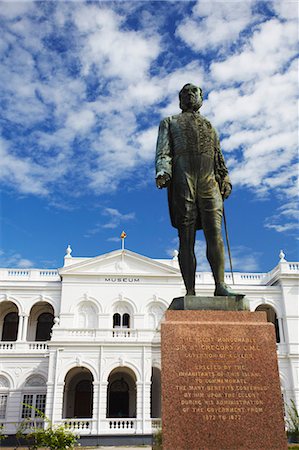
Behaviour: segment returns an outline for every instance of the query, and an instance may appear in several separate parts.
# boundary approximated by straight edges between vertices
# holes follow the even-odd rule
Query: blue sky
[[[157,190],[154,181],[154,153],[159,122],[164,116],[179,113],[177,92],[187,81],[200,85],[204,92],[204,104],[201,111],[217,128],[233,184],[233,193],[225,203],[235,270],[241,271],[269,271],[277,264],[280,249],[284,250],[288,261],[298,260],[298,190],[297,177],[298,121],[296,103],[297,87],[297,35],[298,3],[294,1],[247,1],[151,2],[147,1],[85,2],[78,1],[0,2],[1,111],[0,164],[1,202],[0,267],[61,267],[67,244],[72,246],[74,256],[94,256],[120,248],[120,234],[123,229],[127,232],[126,248],[153,258],[169,257],[177,246],[177,234],[169,222],[166,192]],[[198,256],[198,270],[207,270],[202,233],[198,233],[196,248]]]

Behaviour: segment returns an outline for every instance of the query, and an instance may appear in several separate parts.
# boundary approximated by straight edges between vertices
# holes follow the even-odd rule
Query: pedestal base
[[[195,296],[187,296],[174,298],[168,309],[171,310],[212,310],[235,311],[249,311],[249,303],[244,295],[238,295],[236,296],[215,296],[211,297]]]
[[[161,328],[162,380],[162,416],[163,450],[225,450],[236,450],[287,449],[286,437],[284,429],[283,411],[277,361],[274,326],[266,321],[266,314],[261,312],[207,311],[175,311],[167,310],[166,319]]]

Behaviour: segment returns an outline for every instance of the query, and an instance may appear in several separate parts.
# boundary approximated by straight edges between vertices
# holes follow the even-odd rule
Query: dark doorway
[[[18,314],[15,312],[10,312],[5,316],[3,324],[2,337],[2,341],[16,341],[17,339],[18,328],[19,318]]]
[[[93,403],[92,386],[92,382],[89,380],[82,380],[77,383],[75,390],[75,394],[74,413],[74,417],[79,418],[91,418],[92,416]]]
[[[93,410],[93,377],[90,371],[83,367],[75,367],[68,372],[65,378],[65,382],[63,398],[63,418],[92,418]]]
[[[122,377],[121,379],[115,381],[111,384],[109,392],[109,400],[108,413],[108,417],[112,417],[116,418],[118,417],[122,418],[129,417],[129,387]]]
[[[263,305],[259,305],[256,309],[256,311],[265,311],[267,315],[267,321],[273,324],[275,328],[276,342],[279,343],[280,343],[280,334],[278,320],[277,315],[273,307],[269,305],[265,304]]]
[[[41,314],[40,314],[37,320],[36,334],[35,341],[45,341],[50,340],[51,336],[51,331],[54,324],[54,318],[53,314],[49,313],[43,313]]]

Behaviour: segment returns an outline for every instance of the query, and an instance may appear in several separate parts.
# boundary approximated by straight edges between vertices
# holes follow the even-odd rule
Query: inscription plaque
[[[236,449],[259,449],[263,448],[280,449],[287,448],[284,430],[283,413],[277,363],[275,335],[273,325],[267,323],[264,313],[212,311],[167,311],[166,320],[162,325],[162,410],[163,450]]]

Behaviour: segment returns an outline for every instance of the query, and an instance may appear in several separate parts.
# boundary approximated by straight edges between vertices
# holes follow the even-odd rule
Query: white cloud
[[[134,212],[128,213],[122,213],[116,209],[114,208],[105,208],[103,212],[103,215],[108,217],[108,223],[107,221],[104,225],[103,223],[103,228],[116,228],[121,225],[124,221],[125,222],[135,219],[135,214]]]
[[[159,55],[159,40],[158,36],[145,36],[142,32],[123,30],[121,28],[123,18],[108,8],[82,7],[77,9],[74,15],[75,22],[79,30],[84,32],[86,37],[85,41],[82,47],[81,57],[84,67],[84,73],[88,73],[91,65],[95,64],[101,71],[104,76],[109,77],[116,77],[120,80],[128,82],[142,80],[146,74],[152,61]]]
[[[30,260],[25,258],[20,254],[19,253],[12,250],[10,251],[4,252],[4,251],[0,249],[0,267],[13,268],[21,268],[25,269],[34,267],[34,262]]]
[[[211,73],[214,79],[218,82],[226,83],[228,82],[233,83],[254,80],[273,74],[282,69],[284,65],[296,54],[297,32],[297,24],[292,21],[286,23],[282,23],[274,19],[260,25],[259,29],[255,32],[249,42],[241,52],[225,59],[223,62],[216,62],[211,64]]]
[[[296,196],[293,165],[297,144],[297,117],[296,14],[294,2],[270,2],[267,8],[275,10],[275,16],[262,15],[255,1],[212,2],[198,1],[193,8],[191,15],[186,14],[185,4],[164,6],[165,18],[160,16],[154,27],[154,15],[146,2],[142,7],[131,4],[118,5],[106,3],[54,2],[52,14],[45,13],[40,2],[5,2],[0,14],[4,17],[0,47],[1,56],[0,93],[4,116],[3,127],[5,138],[1,143],[2,167],[0,177],[4,184],[8,184],[19,192],[37,195],[50,195],[59,187],[76,195],[82,180],[86,188],[98,194],[115,191],[124,180],[147,169],[154,156],[159,117],[179,113],[178,92],[187,81],[202,86],[208,95],[202,110],[221,133],[223,150],[229,153],[229,167],[234,184],[248,187],[260,196],[274,190],[282,198]],[[174,8],[181,8],[185,18],[177,24],[176,39],[164,26]],[[196,59],[185,49],[184,42],[198,53]],[[133,18],[140,23],[133,28],[126,20]],[[210,56],[211,49],[214,59],[212,63],[201,55]],[[143,14],[135,18],[132,12],[136,9]]]
[[[66,121],[66,127],[69,128],[73,129],[74,131],[86,133],[87,132],[91,129],[94,124],[96,119],[94,114],[91,110],[87,109],[83,110],[70,113]]]
[[[122,228],[124,227],[124,223],[135,219],[135,213],[133,212],[125,213],[121,213],[118,209],[114,208],[106,207],[102,212],[102,216],[106,219],[105,223],[101,222],[98,223],[90,229],[85,233],[84,237],[90,237],[101,232],[104,229],[111,229]],[[108,240],[115,240],[111,238]]]
[[[29,159],[21,159],[8,152],[9,146],[5,141],[0,139],[0,157],[1,161],[0,170],[0,179],[10,186],[18,185],[20,193],[33,193],[39,195],[45,195],[48,191],[42,179],[42,175],[44,171],[43,168]]]
[[[7,18],[8,19],[12,20],[17,18],[21,18],[24,14],[29,13],[32,8],[32,2],[28,1],[18,1],[12,2],[8,0],[4,1],[2,0],[1,3],[1,8],[0,15]]]
[[[251,10],[251,1],[239,2],[241,1],[219,2],[208,2],[204,0],[198,0],[193,9],[192,19],[186,18],[178,27],[176,31],[177,35],[190,47],[196,51],[205,51],[224,46],[232,42],[239,37],[239,34],[253,21],[254,16]]]
[[[279,233],[284,232],[288,232],[296,236],[298,235],[299,218],[298,201],[290,201],[285,204],[276,210],[276,214],[266,219],[264,226],[269,229],[273,229]],[[297,193],[296,199],[298,196],[298,183],[296,183]]]

